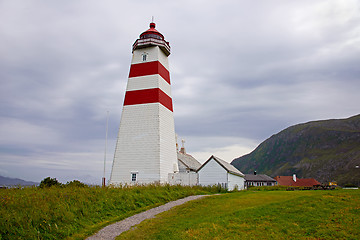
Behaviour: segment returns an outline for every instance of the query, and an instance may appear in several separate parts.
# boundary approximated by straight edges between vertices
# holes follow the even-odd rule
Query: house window
[[[137,173],[132,173],[131,176],[131,180],[132,182],[136,182],[137,178]]]

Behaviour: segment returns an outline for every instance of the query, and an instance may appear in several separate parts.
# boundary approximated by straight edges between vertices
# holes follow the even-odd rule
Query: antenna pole
[[[107,111],[106,127],[105,145],[104,158],[104,169],[103,173],[102,186],[105,187],[106,185],[105,176],[106,160],[107,146],[108,130],[108,125],[109,115],[109,111]]]

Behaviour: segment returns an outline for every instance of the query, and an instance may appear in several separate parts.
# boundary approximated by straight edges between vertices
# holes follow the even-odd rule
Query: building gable
[[[177,151],[177,156],[179,164],[179,168],[181,164],[182,166],[182,168],[188,170],[193,171],[197,171],[201,166],[201,164],[192,156],[186,153],[178,152]]]
[[[228,177],[227,176],[227,171],[212,158],[211,158],[206,162],[205,162],[197,172],[199,177],[199,184],[205,186],[210,185],[223,184],[227,184]]]
[[[208,162],[212,160],[216,161],[220,166],[228,172],[242,177],[246,176],[242,173],[232,165],[229,163],[213,155],[197,170],[200,171],[200,169],[207,165]]]

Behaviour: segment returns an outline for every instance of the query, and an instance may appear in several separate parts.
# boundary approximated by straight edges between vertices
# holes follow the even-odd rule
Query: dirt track
[[[190,196],[185,198],[170,202],[152,209],[146,211],[132,216],[127,218],[123,220],[110,225],[102,229],[94,235],[86,239],[89,240],[107,240],[114,239],[118,236],[123,232],[128,230],[132,227],[142,222],[143,220],[153,218],[158,214],[162,212],[167,211],[173,207],[183,204],[186,202],[212,195],[196,195],[194,196]]]

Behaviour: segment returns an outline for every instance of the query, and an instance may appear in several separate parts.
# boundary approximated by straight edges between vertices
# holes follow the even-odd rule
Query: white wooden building
[[[219,184],[230,191],[235,189],[242,190],[245,188],[245,183],[244,174],[242,173],[231,164],[215,156],[211,156],[197,171],[198,173],[198,177],[199,185],[206,186],[213,185],[217,185]]]
[[[264,174],[257,174],[255,170],[253,174],[245,174],[245,183],[246,187],[253,186],[275,186],[276,184],[276,180]]]
[[[196,171],[201,167],[201,165],[194,157],[189,154],[186,153],[184,146],[183,146],[179,152],[177,152],[179,171],[180,172],[173,173],[169,173],[169,183],[172,184],[177,184],[185,186],[193,186],[198,184],[198,175]]]
[[[188,154],[181,151],[177,153],[179,169],[179,172],[195,172],[201,167],[201,163],[198,162],[194,157],[189,154]]]

